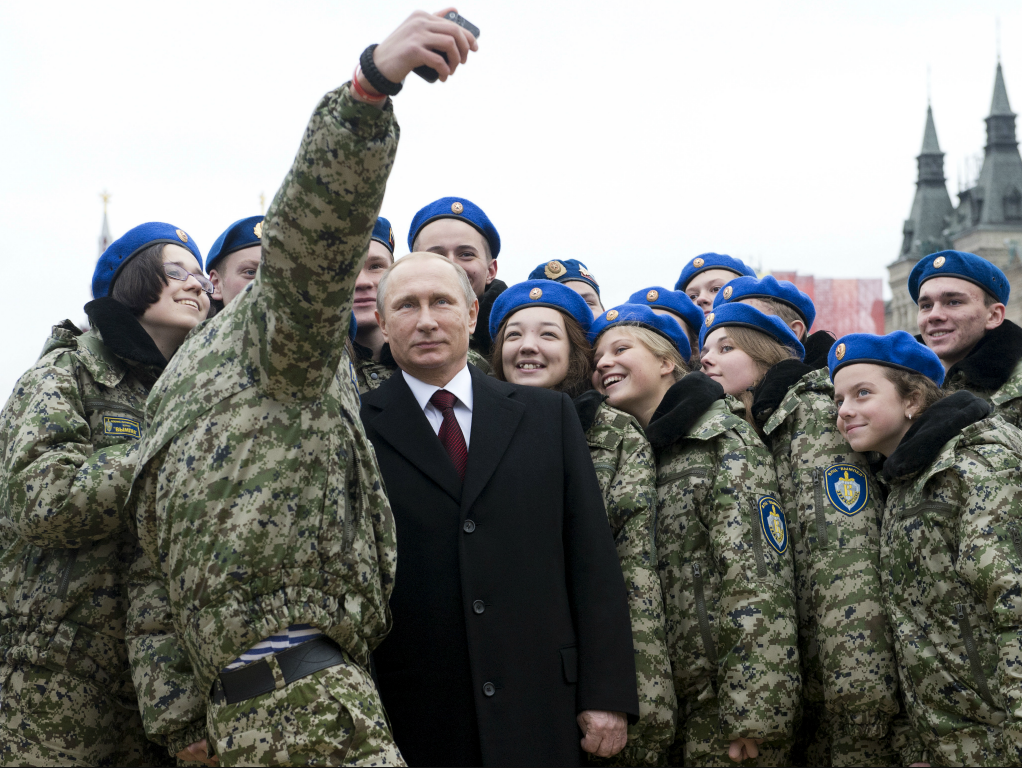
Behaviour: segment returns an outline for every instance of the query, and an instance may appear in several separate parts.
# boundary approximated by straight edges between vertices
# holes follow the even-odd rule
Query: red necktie
[[[449,455],[460,478],[464,481],[467,462],[467,448],[463,433],[454,413],[453,408],[456,401],[456,395],[440,388],[431,396],[430,403],[442,413],[443,420],[438,436],[445,449]]]

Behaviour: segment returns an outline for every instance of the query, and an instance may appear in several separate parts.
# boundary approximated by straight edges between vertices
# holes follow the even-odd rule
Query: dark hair
[[[593,368],[591,347],[585,333],[575,319],[561,312],[561,316],[565,326],[569,348],[568,368],[564,379],[555,389],[573,398],[591,389]],[[494,341],[491,365],[495,378],[502,381],[507,381],[503,368],[502,352],[506,328],[512,312],[503,322]]]
[[[947,394],[929,378],[921,374],[891,367],[884,365],[884,375],[894,385],[899,396],[903,399],[907,399],[916,394],[919,396],[919,409],[914,416],[918,417]]]
[[[168,279],[163,269],[163,254],[165,243],[158,243],[149,246],[137,254],[121,267],[115,278],[109,296],[126,306],[137,317],[141,317],[149,307],[158,302],[163,290],[168,284]]]

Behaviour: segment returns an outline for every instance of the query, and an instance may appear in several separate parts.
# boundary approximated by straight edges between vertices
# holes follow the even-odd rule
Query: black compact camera
[[[462,17],[453,10],[443,17],[469,31],[474,37],[479,38],[480,31],[476,26]],[[428,82],[433,83],[438,79],[439,75],[437,71],[429,66],[423,65],[412,70],[418,75]],[[448,61],[446,54],[439,51],[433,51],[440,54],[444,58],[445,62]]]

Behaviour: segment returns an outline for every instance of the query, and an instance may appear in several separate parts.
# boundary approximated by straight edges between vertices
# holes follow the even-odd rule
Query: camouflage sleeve
[[[264,221],[262,263],[249,297],[257,332],[259,366],[268,393],[282,399],[313,399],[324,391],[340,361],[350,317],[355,279],[367,252],[370,236],[379,211],[396,151],[399,131],[390,101],[381,109],[352,100],[347,84],[325,95],[312,115],[292,167],[271,204]]]
[[[86,417],[72,355],[63,352],[43,361],[20,379],[0,418],[3,452],[0,474],[0,507],[20,536],[39,547],[76,548],[87,541],[104,538],[126,525],[124,507],[134,470],[138,444],[135,440],[94,451],[90,425]]]
[[[654,547],[654,527],[657,504],[655,463],[649,443],[633,429],[629,429],[617,449],[614,462],[603,456],[596,458],[596,467],[628,594],[639,701],[639,721],[628,728],[628,745],[606,764],[623,766],[660,764],[674,738],[677,716],[677,705],[667,647],[663,599]]]
[[[790,738],[799,712],[801,685],[797,644],[792,558],[783,513],[777,500],[777,485],[773,459],[758,440],[730,440],[723,443],[717,471],[713,479],[709,532],[711,552],[723,577],[720,585],[717,686],[721,732],[728,739],[747,737],[776,741]]]
[[[155,523],[155,484],[152,474],[162,461],[163,453],[147,466],[147,470],[136,482],[131,506],[136,513],[140,544],[129,574],[128,585],[129,604],[125,634],[129,661],[143,724],[149,739],[168,748],[171,756],[189,745],[206,737],[206,696],[199,690],[184,646],[179,642],[162,573],[151,558],[158,557]]]

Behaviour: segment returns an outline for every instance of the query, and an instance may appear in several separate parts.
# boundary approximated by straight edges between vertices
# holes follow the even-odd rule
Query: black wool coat
[[[638,714],[632,641],[624,583],[587,444],[571,400],[564,394],[497,381],[471,367],[474,403],[469,455],[464,485],[401,374],[396,375],[363,398],[361,417],[376,451],[396,520],[398,560],[395,588],[390,602],[394,629],[374,653],[378,684],[398,745],[410,765],[575,765],[581,760],[576,714],[587,709],[623,711],[634,721]]]

